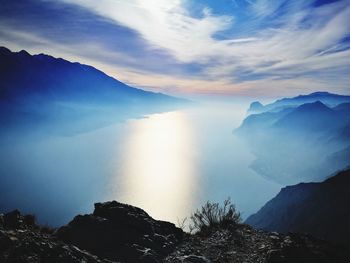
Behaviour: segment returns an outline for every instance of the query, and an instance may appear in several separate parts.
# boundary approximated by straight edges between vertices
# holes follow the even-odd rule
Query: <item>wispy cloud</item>
[[[171,0],[167,1],[159,0],[150,0],[146,1],[138,0],[131,0],[127,1],[119,0],[102,0],[98,1],[90,0],[62,0],[66,2],[80,5],[92,10],[101,15],[113,20],[118,23],[133,29],[139,33],[142,37],[158,48],[158,47],[170,50],[177,59],[183,62],[189,62],[193,61],[206,63],[211,56],[217,55],[217,50],[224,46],[223,44],[214,40],[212,36],[216,33],[228,29],[231,25],[233,17],[225,16],[213,16],[209,8],[204,8],[202,18],[192,18],[188,11],[183,6],[183,1],[179,0]]]
[[[192,93],[263,94],[269,96],[273,94],[295,94],[301,89],[327,89],[342,92],[349,91],[349,79],[345,76],[350,70],[350,0],[322,2],[314,0],[299,1],[237,0],[230,2],[232,13],[220,13],[214,3],[202,1],[201,12],[194,14],[188,7],[199,2],[188,0],[99,0],[49,0],[42,3],[59,3],[94,13],[100,22],[102,18],[109,23],[126,28],[134,32],[129,42],[137,41],[144,44],[141,52],[139,47],[124,52],[124,47],[113,48],[113,40],[105,36],[89,41],[85,41],[78,52],[73,50],[79,44],[79,31],[75,43],[63,43],[71,54],[79,54],[80,58],[90,61],[122,80],[135,85],[170,92]],[[100,59],[96,56],[92,58],[91,53],[97,53],[100,48]],[[133,52],[144,53],[144,60]],[[73,18],[78,23],[84,23],[77,17]]]

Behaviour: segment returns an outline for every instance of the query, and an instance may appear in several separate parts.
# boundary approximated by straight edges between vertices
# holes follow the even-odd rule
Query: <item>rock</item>
[[[68,245],[47,234],[42,234],[39,227],[35,225],[34,218],[32,215],[26,216],[21,215],[19,211],[17,210],[5,215],[4,220],[6,226],[7,227],[0,231],[0,262],[3,263],[113,263],[110,261],[100,259],[97,257],[72,245]]]
[[[189,255],[190,256],[185,256],[181,258],[181,261],[185,263],[209,263],[210,261],[204,257],[203,256]]]
[[[4,227],[7,228],[17,228],[19,227],[21,223],[20,212],[17,210],[15,210],[11,212],[5,214],[3,218],[4,223]]]
[[[23,216],[23,222],[26,226],[30,227],[34,227],[36,225],[35,223],[36,219],[34,215],[27,215]]]
[[[2,214],[0,214],[0,229],[3,229],[4,227],[4,215]]]
[[[336,246],[327,242],[315,239],[309,236],[294,234],[285,235],[276,233],[272,233],[256,230],[246,225],[239,225],[237,230],[218,229],[205,236],[198,234],[187,237],[164,261],[168,263],[195,262],[209,262],[260,263],[321,263],[345,263],[350,262],[350,255],[346,248]],[[238,247],[236,240],[241,240]],[[194,261],[189,261],[192,257]]]
[[[239,224],[231,228],[224,228],[216,227],[204,234],[198,233],[193,235],[187,234],[171,223],[155,220],[141,209],[113,201],[95,205],[95,210],[92,214],[76,216],[67,226],[62,227],[54,233],[50,231],[44,233],[41,227],[35,225],[35,218],[31,216],[23,216],[16,210],[3,216],[6,227],[0,230],[0,263],[126,263],[130,262],[151,263],[207,263],[211,262],[258,263],[314,263],[346,263],[350,262],[350,256],[347,248],[339,246],[305,235],[290,233],[288,235],[257,230],[248,225]]]
[[[281,250],[275,249],[271,249],[273,250],[269,250],[267,253],[266,259],[266,263],[277,263],[282,261],[285,260],[284,256],[282,254]]]
[[[0,252],[7,250],[10,246],[11,246],[12,242],[11,238],[6,235],[4,231],[0,231]]]
[[[96,203],[93,214],[76,216],[68,225],[58,229],[56,236],[61,240],[87,250],[97,255],[102,258],[113,260],[120,260],[124,262],[160,262],[164,257],[170,253],[181,240],[184,232],[171,223],[155,220],[148,215],[143,209],[113,201],[104,203]]]

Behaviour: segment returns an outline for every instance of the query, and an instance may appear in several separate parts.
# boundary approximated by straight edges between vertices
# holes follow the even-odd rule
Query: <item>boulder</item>
[[[6,250],[12,245],[12,241],[11,240],[6,234],[4,231],[0,230],[0,252],[2,252]]]
[[[18,228],[21,224],[21,215],[19,211],[18,210],[14,210],[14,211],[7,213],[3,216],[3,220],[4,222],[3,224],[5,228]]]
[[[173,251],[175,247],[182,239],[183,231],[172,223],[156,220],[151,217],[142,209],[113,201],[104,203],[96,203],[93,214],[83,215],[76,216],[68,225],[60,228],[56,233],[56,237],[67,243],[73,244],[81,248],[89,251],[102,258],[119,261],[128,262],[160,262],[166,256]]]

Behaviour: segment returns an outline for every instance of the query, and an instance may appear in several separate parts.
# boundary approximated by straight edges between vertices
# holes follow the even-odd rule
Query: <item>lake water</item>
[[[61,225],[68,222],[77,213],[88,213],[92,211],[94,202],[110,200],[116,200],[141,207],[155,218],[174,222],[190,215],[195,209],[208,200],[222,202],[225,198],[230,197],[242,213],[244,218],[256,211],[268,200],[277,194],[281,186],[260,176],[248,167],[255,158],[239,139],[232,134],[233,129],[239,126],[246,114],[247,104],[229,103],[203,103],[191,108],[151,115],[141,119],[135,119],[72,136],[60,136],[54,135],[39,137],[24,136],[12,139],[11,143],[2,142],[0,151],[2,183],[0,187],[0,207],[4,210],[19,208],[25,212],[36,213],[40,222],[55,225]]]

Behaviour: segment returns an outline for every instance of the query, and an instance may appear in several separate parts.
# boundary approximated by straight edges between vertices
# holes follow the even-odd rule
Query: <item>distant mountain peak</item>
[[[318,101],[326,106],[334,107],[342,103],[350,102],[350,95],[341,95],[332,93],[325,91],[319,91],[315,92],[305,95],[300,95],[293,97],[279,99],[275,101],[260,108],[259,112],[270,111],[278,111],[290,107],[297,107],[303,104],[313,103]]]
[[[22,50],[18,52],[20,55],[31,56],[26,50]]]
[[[317,91],[319,92],[314,92],[307,95],[303,95],[306,96],[322,95],[336,95],[338,94],[334,94],[326,91]]]
[[[0,54],[11,54],[12,52],[8,49],[6,47],[0,46]]]
[[[302,105],[298,107],[277,121],[274,125],[276,127],[291,130],[299,129],[304,132],[308,130],[314,131],[319,130],[324,130],[333,125],[334,125],[336,115],[334,111],[330,108],[320,101],[315,101],[317,102],[307,103]]]
[[[251,103],[249,108],[248,111],[249,112],[258,112],[262,110],[263,110],[264,106],[258,101],[255,101]]]
[[[302,105],[297,108],[297,109],[310,110],[317,110],[315,109],[322,110],[326,110],[333,111],[330,108],[320,101],[318,99],[316,102],[308,103]]]

